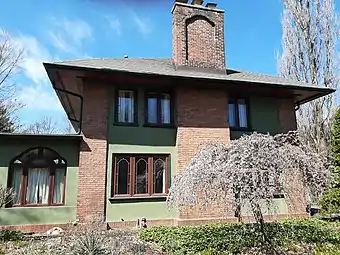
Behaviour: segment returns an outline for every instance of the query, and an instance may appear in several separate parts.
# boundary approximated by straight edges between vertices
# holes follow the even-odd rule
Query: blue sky
[[[65,117],[57,98],[48,80],[42,65],[42,61],[52,61],[96,57],[122,57],[127,54],[130,58],[137,57],[171,57],[171,10],[174,0],[60,0],[56,1],[48,0],[31,0],[27,1],[9,0],[2,0],[2,11],[0,17],[0,28],[4,28],[11,33],[15,42],[25,49],[25,60],[22,66],[22,73],[14,79],[18,87],[18,97],[26,106],[20,111],[19,116],[23,123],[29,123],[43,116],[54,116],[58,122],[62,122]],[[281,25],[280,21],[282,8],[280,0],[258,0],[254,1],[244,0],[215,0],[219,7],[225,10],[225,37],[227,66],[231,68],[277,75],[276,56],[281,44]]]

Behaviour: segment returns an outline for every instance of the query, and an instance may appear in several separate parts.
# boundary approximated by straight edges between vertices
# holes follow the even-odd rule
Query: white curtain
[[[59,204],[63,203],[64,189],[65,182],[64,184],[65,169],[56,169],[55,176],[54,191],[53,204]]]
[[[149,97],[148,100],[148,123],[157,123],[157,98],[155,97]]]
[[[47,204],[48,202],[49,184],[49,169],[47,168],[32,168],[28,170],[28,177],[27,190],[26,199],[28,204]]]
[[[13,204],[20,204],[21,187],[22,179],[22,168],[20,167],[16,167],[13,169],[12,176],[12,186],[14,190],[15,194],[14,198],[13,199]]]
[[[119,122],[128,123],[133,123],[134,121],[134,93],[133,91],[129,91],[121,90],[118,94],[118,120]]]
[[[228,110],[229,126],[232,127],[236,127],[236,121],[235,108],[235,104],[231,103],[230,102],[228,106]]]
[[[164,94],[162,95],[161,106],[161,118],[162,124],[170,124],[170,95],[168,94]]]
[[[247,128],[247,107],[246,103],[244,99],[239,99],[238,102],[239,118],[239,127],[243,128]]]

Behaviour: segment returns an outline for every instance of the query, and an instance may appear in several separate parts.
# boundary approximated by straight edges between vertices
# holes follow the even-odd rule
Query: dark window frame
[[[164,197],[168,195],[169,189],[169,183],[170,169],[169,165],[170,155],[168,154],[112,154],[111,187],[111,197],[115,199],[122,199],[126,198],[128,199],[148,197]],[[148,192],[144,194],[135,194],[135,158],[140,158],[142,157],[147,158],[148,166],[148,186],[147,188]],[[117,158],[125,158],[123,157],[129,158],[129,177],[130,175],[129,184],[130,182],[129,189],[129,194],[116,194],[117,174]],[[154,173],[153,168],[154,158],[164,158],[165,162],[165,193],[157,193],[153,192],[154,182]]]
[[[137,89],[129,88],[119,88],[115,89],[115,94],[114,113],[114,125],[125,126],[138,126],[138,91]],[[119,95],[119,91],[130,91],[134,93],[134,112],[133,121],[132,123],[126,122],[122,122],[118,121],[118,117]]]
[[[231,130],[240,131],[250,131],[252,130],[251,125],[250,111],[250,107],[249,98],[245,96],[229,96],[228,101],[228,123],[229,127]],[[247,127],[240,127],[239,121],[240,123],[239,116],[239,107],[238,100],[241,100],[245,100],[246,107],[246,111]],[[235,126],[231,126],[230,124],[229,107],[230,104],[233,104],[235,108],[235,113],[234,111],[236,124]]]
[[[19,196],[19,203],[14,203],[14,201],[7,205],[7,207],[35,207],[58,206],[64,206],[66,197],[66,189],[67,161],[62,157],[58,153],[51,149],[46,147],[35,147],[24,151],[18,156],[13,159],[10,163],[8,177],[7,187],[10,188],[12,187],[13,176],[13,172],[15,168],[20,168],[21,172],[21,188]],[[33,168],[48,168],[49,173],[48,182],[48,203],[28,203],[26,200],[27,195],[28,179],[28,175],[29,169]],[[55,190],[55,175],[57,170],[64,170],[63,183],[64,183],[63,192],[62,203],[53,203],[54,196]],[[35,150],[38,150],[38,155],[29,158],[24,161],[20,160],[20,158]],[[44,156],[43,151],[46,150],[52,152],[56,157],[52,158],[48,158]],[[45,162],[38,164],[32,163],[35,160],[42,160]],[[58,160],[58,163],[55,163],[54,160]],[[18,159],[22,163],[17,163]]]
[[[173,127],[174,125],[174,98],[173,93],[172,91],[164,90],[145,90],[145,96],[144,100],[145,108],[145,115],[144,113],[145,121],[145,126],[166,127]],[[161,118],[161,95],[164,94],[168,94],[170,98],[170,123],[162,123]],[[157,123],[150,123],[148,120],[149,107],[148,104],[149,94],[153,94],[156,95],[157,103]]]

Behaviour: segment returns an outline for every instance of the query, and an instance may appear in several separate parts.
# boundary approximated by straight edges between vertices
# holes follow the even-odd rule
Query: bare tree
[[[21,133],[34,134],[68,134],[72,133],[72,129],[73,129],[69,122],[66,123],[66,126],[64,126],[59,123],[51,117],[49,116],[44,116],[44,117],[28,125],[21,128]]]
[[[304,212],[308,201],[314,202],[323,194],[329,179],[331,168],[325,156],[315,153],[308,147],[300,145],[297,132],[291,132],[286,135],[282,134],[274,136],[254,133],[240,138],[241,139],[231,141],[229,145],[210,144],[202,148],[183,172],[177,174],[169,192],[168,201],[169,205],[184,210],[189,206],[196,206],[200,208],[217,211],[222,217],[229,215],[233,211],[237,211],[242,220],[242,212],[240,208],[246,205],[250,205],[250,210],[258,224],[258,231],[263,234],[264,244],[271,244],[270,237],[266,235],[263,213],[264,208],[276,214],[273,204],[275,196],[278,192],[284,196],[289,207]]]
[[[15,112],[22,107],[22,104],[15,100],[15,84],[11,80],[12,76],[16,74],[19,70],[20,63],[21,63],[23,54],[23,50],[17,45],[13,41],[10,36],[10,34],[3,30],[0,30],[0,105],[1,111],[0,118],[1,126],[4,128],[0,128],[0,132],[13,132],[18,126],[18,121],[15,116]]]
[[[284,8],[282,19],[283,34],[282,37],[282,53],[278,60],[279,68],[279,72],[281,76],[303,82],[309,83],[319,87],[337,88],[339,81],[339,56],[337,50],[340,29],[339,22],[339,16],[335,11],[335,5],[333,0],[283,0]],[[297,115],[299,132],[301,136],[302,141],[311,146],[318,152],[329,151],[331,136],[331,123],[334,112],[334,107],[335,95],[330,95],[325,97],[315,100],[300,107]]]

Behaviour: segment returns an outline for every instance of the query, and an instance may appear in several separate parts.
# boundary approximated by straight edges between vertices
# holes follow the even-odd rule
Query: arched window
[[[53,150],[42,147],[29,149],[12,160],[9,169],[9,173],[8,186],[14,188],[15,196],[12,203],[12,206],[36,206],[63,205],[65,202],[65,189],[66,171],[67,165],[66,160]]]

